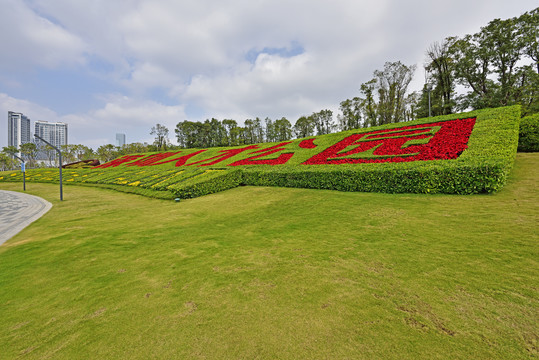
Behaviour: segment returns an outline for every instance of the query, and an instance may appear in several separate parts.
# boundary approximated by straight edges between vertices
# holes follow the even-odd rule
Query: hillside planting
[[[96,184],[103,186],[123,187],[124,191],[148,193],[162,192],[161,197],[191,198],[221,191],[242,185],[272,186],[371,192],[471,194],[495,192],[503,186],[514,161],[518,140],[520,107],[516,106],[429,118],[412,121],[275,143],[223,148],[193,149],[155,153],[130,154],[90,169],[64,169],[65,183]],[[27,181],[58,182],[58,170],[28,170]],[[0,181],[21,181],[21,171],[0,174]]]

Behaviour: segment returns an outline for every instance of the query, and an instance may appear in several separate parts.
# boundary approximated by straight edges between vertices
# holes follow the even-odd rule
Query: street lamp
[[[59,156],[59,172],[60,192],[60,200],[63,201],[63,197],[62,178],[62,154],[60,150],[56,147],[41,137],[36,134],[34,134],[34,136],[47,144],[56,150]]]

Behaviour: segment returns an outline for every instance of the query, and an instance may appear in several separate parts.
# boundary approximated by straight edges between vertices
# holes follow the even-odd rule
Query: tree
[[[466,35],[462,38],[454,37],[447,39],[449,46],[449,53],[454,62],[455,76],[457,83],[471,89],[466,94],[460,97],[458,107],[462,109],[471,108],[475,109],[521,104],[525,107],[524,112],[537,107],[537,95],[533,72],[539,73],[539,19],[538,8],[519,17],[505,20],[495,19],[477,33]],[[526,56],[534,62],[533,67],[521,61]]]
[[[62,161],[65,163],[71,163],[76,161],[77,160],[76,153],[76,149],[77,145],[65,144],[67,145],[62,145],[61,144],[60,149],[62,152]]]
[[[268,117],[267,116],[265,120],[266,134],[266,142],[276,142],[278,137],[274,121]]]
[[[138,143],[133,143],[125,144],[117,150],[118,154],[118,156],[131,154],[138,153],[142,153],[149,152],[149,148],[147,143],[142,143],[136,142]],[[95,154],[91,148],[91,156],[90,154],[86,154],[84,155],[84,159],[89,159],[94,156],[95,156]]]
[[[354,97],[353,99],[346,99],[340,103],[340,107],[341,115],[338,115],[338,125],[341,131],[356,129],[360,128],[362,124],[362,112],[364,100],[358,97]]]
[[[539,7],[533,10],[525,13],[518,18],[517,25],[520,29],[523,38],[524,46],[524,54],[534,61],[535,65],[535,70],[539,75]]]
[[[446,40],[441,43],[436,42],[430,45],[426,52],[427,58],[427,62],[424,67],[427,73],[427,86],[431,86],[430,97],[431,101],[431,112],[432,116],[451,114],[455,105],[454,97],[455,85],[453,61],[449,52],[449,42]],[[425,117],[429,115],[428,109],[429,105],[427,98],[426,106],[422,108],[422,112],[420,116]],[[423,92],[428,97],[428,87],[426,87]]]
[[[292,128],[291,124],[288,119],[284,117],[280,119],[275,121],[274,125],[275,127],[276,141],[283,141],[290,140],[292,137]]]
[[[316,113],[312,113],[311,117],[313,121],[318,135],[322,135],[331,133],[335,127],[333,120],[333,112],[326,109]]]
[[[3,171],[9,170],[13,168],[15,163],[15,161],[7,154],[3,152],[0,152],[0,169]]]
[[[396,62],[386,62],[383,70],[378,70],[374,71],[374,78],[360,86],[360,91],[363,96],[360,106],[363,110],[365,126],[373,126],[399,122],[408,120],[410,112],[409,108],[410,104],[407,100],[407,90],[415,71],[416,65],[407,66],[398,61]]]
[[[0,153],[0,165],[2,168],[2,170],[9,170],[15,168],[18,161],[12,154],[15,153],[15,155],[18,151],[18,149],[14,146],[6,146],[8,147],[3,147],[1,152]]]
[[[312,136],[314,132],[315,126],[314,122],[311,116],[303,116],[298,119],[294,125],[293,129],[296,136],[296,138],[302,138]]]
[[[238,134],[235,130],[237,127],[237,123],[235,120],[231,119],[226,119],[222,121],[222,122],[225,133],[225,139],[226,145],[231,146],[235,146],[239,144],[238,141]]]
[[[102,162],[106,162],[110,161],[114,159],[118,156],[118,153],[115,146],[111,144],[101,145],[97,150],[97,155],[101,161]]]
[[[150,130],[150,135],[155,135],[154,145],[156,146],[159,151],[166,150],[169,141],[168,138],[169,130],[165,126],[158,123],[156,126],[152,127],[151,132]]]
[[[378,104],[377,109],[379,125],[401,122],[405,120],[405,97],[408,85],[411,81],[416,68],[415,65],[407,66],[398,61],[396,62],[386,62],[383,70],[376,70],[374,74],[376,81],[376,85],[378,92]]]
[[[37,153],[37,148],[36,144],[32,143],[23,143],[25,144],[21,144],[20,149],[23,159],[24,159],[28,162],[28,166],[31,167],[35,166],[36,159]]]

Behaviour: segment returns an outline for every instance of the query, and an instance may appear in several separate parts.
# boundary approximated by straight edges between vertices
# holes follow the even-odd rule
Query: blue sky
[[[424,80],[422,68],[426,48],[433,42],[478,31],[492,19],[517,16],[538,6],[536,1],[479,0],[475,1],[379,0],[375,2],[360,0],[184,0],[0,0],[0,12],[4,15],[0,25],[0,111],[4,114],[0,134],[0,147],[7,145],[7,111],[23,112],[33,120],[62,121],[69,124],[69,142],[83,144],[93,147],[114,142],[116,132],[126,133],[128,142],[151,142],[150,128],[159,122],[170,129],[170,140],[174,143],[174,126],[182,120],[202,121],[208,118],[234,119],[240,123],[249,118],[288,118],[292,123],[301,116],[329,108],[337,115],[340,101],[359,95],[359,85],[371,79],[374,70],[382,68],[386,61],[400,61],[408,65],[416,64],[418,68],[410,89],[419,91]]]

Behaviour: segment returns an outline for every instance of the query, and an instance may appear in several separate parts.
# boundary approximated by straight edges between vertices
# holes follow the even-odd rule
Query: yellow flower
[[[142,182],[138,181],[136,181],[127,185],[131,186],[137,186]]]
[[[67,182],[72,182],[75,180],[73,179],[68,179]]]

